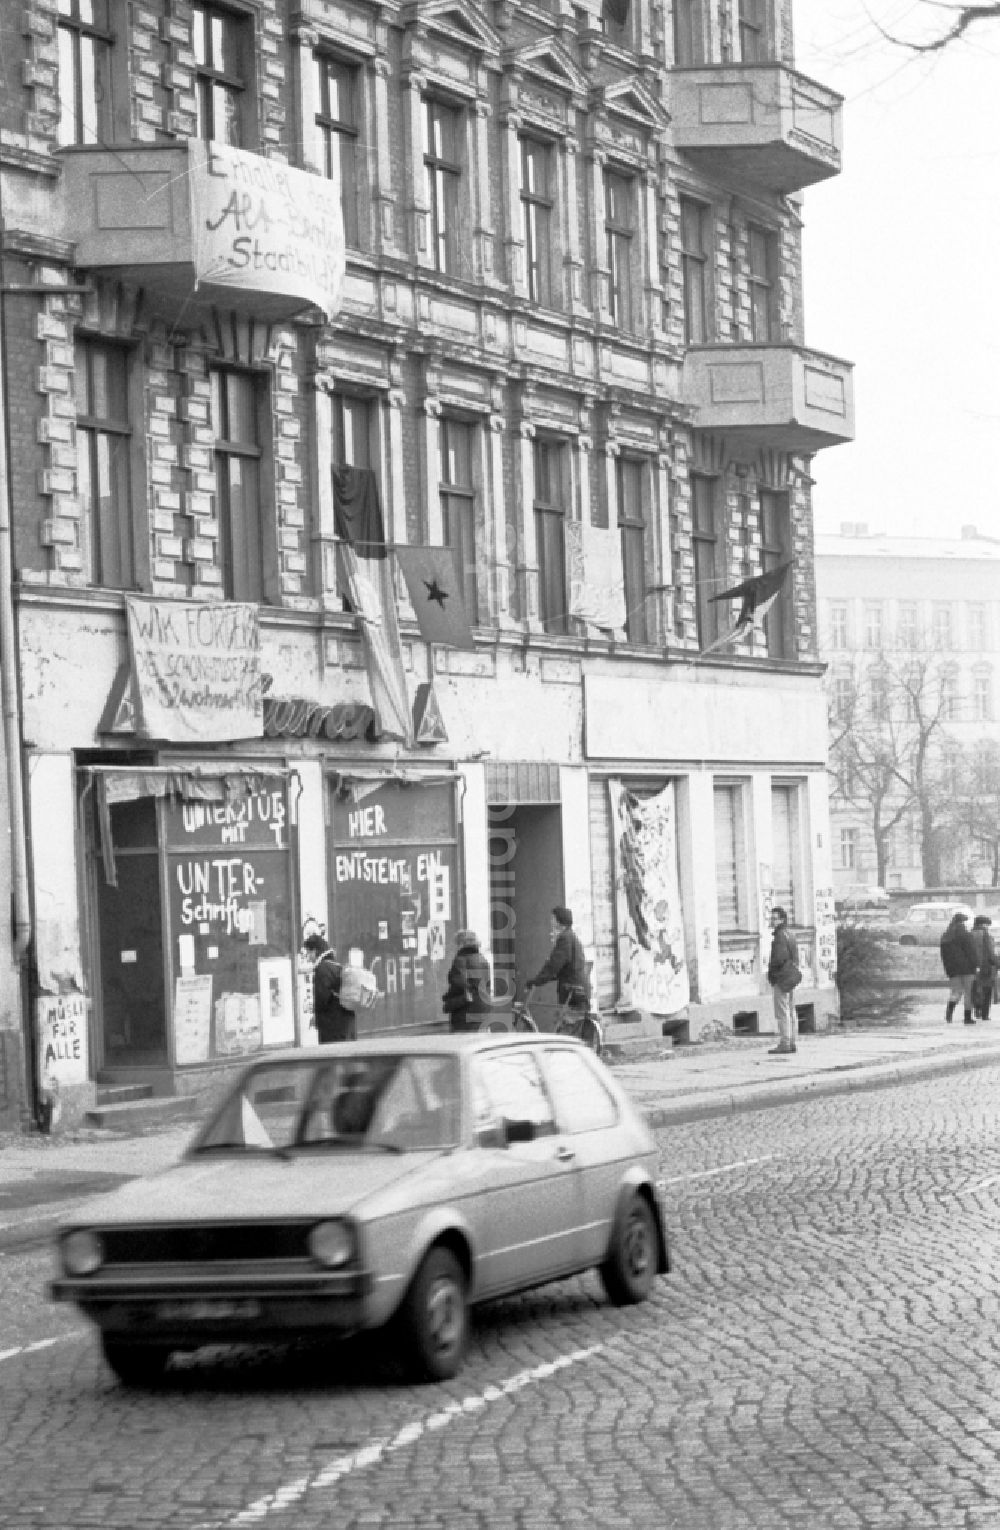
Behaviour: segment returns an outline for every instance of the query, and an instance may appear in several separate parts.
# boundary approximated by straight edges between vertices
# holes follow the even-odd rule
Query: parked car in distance
[[[74,1302],[97,1326],[106,1362],[125,1384],[155,1384],[173,1352],[219,1343],[346,1335],[391,1324],[410,1375],[431,1381],[452,1377],[461,1366],[471,1305],[593,1268],[616,1305],[643,1301],[670,1266],[653,1136],[611,1073],[581,1042],[546,1034],[478,1033],[386,1038],[266,1055],[249,1064],[174,1168],[131,1183],[73,1212],[57,1234],[58,1273],[49,1290],[54,1299]]]
[[[849,885],[839,890],[835,898],[835,911],[874,910],[889,910],[891,901],[887,890],[879,886],[860,883]]]
[[[911,907],[895,927],[901,945],[920,946],[937,946],[946,927],[956,912],[965,913],[971,930],[975,911],[967,904],[956,901],[928,901]]]

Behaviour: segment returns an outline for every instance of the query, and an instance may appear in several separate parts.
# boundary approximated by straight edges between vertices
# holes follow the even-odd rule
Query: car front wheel
[[[653,1214],[645,1198],[637,1194],[632,1199],[616,1227],[608,1257],[600,1269],[600,1276],[609,1299],[616,1305],[627,1305],[646,1300],[651,1293],[657,1265],[657,1237]]]
[[[434,1381],[449,1379],[458,1373],[463,1360],[469,1325],[465,1275],[457,1258],[448,1248],[437,1247],[430,1250],[419,1267],[399,1313],[399,1329],[411,1371],[417,1380]]]
[[[118,1379],[126,1386],[147,1387],[155,1386],[163,1377],[170,1351],[161,1345],[135,1344],[102,1335],[101,1346],[105,1361]]]

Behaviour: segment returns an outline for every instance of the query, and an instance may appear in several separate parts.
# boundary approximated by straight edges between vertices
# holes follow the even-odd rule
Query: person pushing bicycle
[[[563,906],[555,906],[551,912],[550,928],[552,947],[546,961],[535,976],[526,982],[526,999],[529,1004],[533,989],[549,982],[556,982],[559,1003],[573,1010],[588,1011],[591,999],[587,963],[583,945],[573,927],[573,915],[571,910]]]

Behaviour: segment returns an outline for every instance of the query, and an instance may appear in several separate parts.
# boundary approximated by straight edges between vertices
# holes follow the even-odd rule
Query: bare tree
[[[946,0],[920,0],[917,9],[921,15],[926,11],[929,15],[929,32],[925,36],[922,27],[920,37],[896,35],[874,18],[873,23],[882,36],[889,42],[918,54],[932,54],[943,50],[960,39],[976,24],[1000,20],[1000,0],[996,3],[971,5],[946,3]]]
[[[944,787],[944,764],[940,747],[953,705],[952,668],[935,648],[915,646],[880,654],[869,663],[856,659],[849,676],[841,669],[831,673],[830,765],[834,797],[867,814],[875,845],[878,883],[884,885],[893,828],[913,816],[919,821],[922,869],[925,886],[936,886],[940,880],[939,826],[948,797]]]
[[[957,758],[955,762],[955,778],[951,804],[946,816],[947,821],[973,844],[990,866],[992,887],[1000,887],[1000,745],[991,740],[983,740],[972,753]]]

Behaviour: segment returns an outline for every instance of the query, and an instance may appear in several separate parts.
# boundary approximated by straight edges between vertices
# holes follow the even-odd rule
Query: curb
[[[739,1092],[706,1092],[671,1105],[643,1108],[642,1113],[648,1125],[655,1129],[799,1103],[804,1098],[818,1098],[890,1088],[918,1080],[1000,1065],[1000,1051],[994,1050],[915,1059],[873,1066],[858,1064],[857,1068],[805,1077],[785,1083],[751,1084]]]

